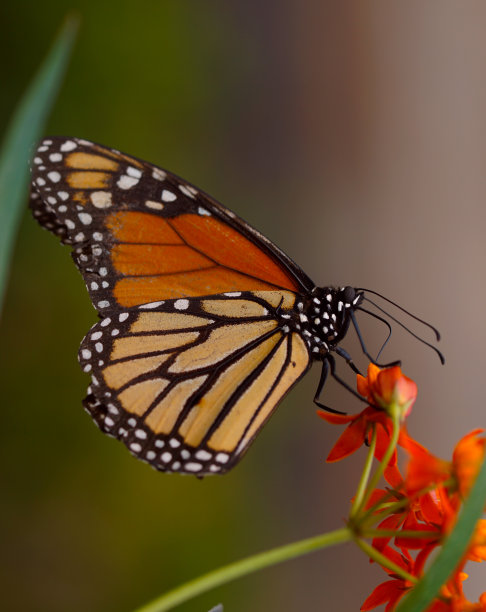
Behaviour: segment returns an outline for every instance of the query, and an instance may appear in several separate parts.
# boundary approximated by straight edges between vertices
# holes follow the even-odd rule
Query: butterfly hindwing
[[[284,395],[305,372],[310,362],[309,349],[300,336],[283,325],[280,316],[292,311],[296,295],[290,292],[275,291],[271,292],[242,292],[198,298],[184,298],[149,304],[121,311],[102,320],[94,326],[82,343],[79,356],[83,369],[92,374],[93,382],[85,402],[85,407],[103,431],[123,441],[132,453],[160,470],[197,474],[224,473],[238,461]]]
[[[33,159],[33,187],[40,197],[30,200],[34,215],[42,225],[60,237],[63,242],[72,245],[74,261],[82,273],[95,308],[103,315],[113,310],[130,307],[159,300],[241,291],[281,289],[302,292],[313,287],[313,283],[297,265],[273,244],[233,213],[199,190],[167,171],[114,150],[81,139],[52,138],[42,141]]]

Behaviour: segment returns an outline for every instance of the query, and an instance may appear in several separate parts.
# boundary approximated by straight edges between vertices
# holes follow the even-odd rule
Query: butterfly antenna
[[[410,329],[400,321],[368,298],[362,298],[371,304],[404,329],[411,335],[422,343],[429,347],[436,352],[442,364],[446,363],[443,355],[439,349],[416,334]],[[355,310],[362,310],[370,315],[371,313],[360,307],[359,307]]]
[[[430,328],[434,333],[436,337],[437,341],[440,341],[440,334],[438,330],[432,325],[424,320],[413,314],[395,302],[375,291],[363,288],[359,288],[355,291],[362,291],[376,295],[385,301],[391,304],[412,318],[418,321],[424,325]],[[381,309],[384,313],[388,315],[389,314]]]

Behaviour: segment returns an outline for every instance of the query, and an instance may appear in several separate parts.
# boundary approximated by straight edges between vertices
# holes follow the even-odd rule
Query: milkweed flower
[[[466,497],[478,474],[485,454],[486,439],[482,429],[476,429],[465,436],[457,443],[453,452],[452,461],[445,461],[436,457],[424,447],[403,432],[399,442],[410,455],[406,479],[406,487],[409,495],[433,484],[437,484],[452,479],[454,487],[462,498]]]
[[[408,415],[417,395],[417,387],[414,381],[403,375],[399,366],[381,369],[373,364],[369,364],[367,377],[357,375],[357,388],[359,393],[369,401],[370,405],[357,414],[351,415],[329,413],[323,410],[318,410],[318,415],[330,424],[347,426],[327,457],[327,462],[334,462],[342,459],[352,454],[365,443],[370,443],[372,430],[376,430],[376,445],[375,456],[378,460],[382,459],[390,443],[392,426],[391,412],[397,409],[402,420]],[[391,466],[396,465],[396,451],[389,462]]]
[[[368,373],[366,377],[357,374],[357,387],[358,391],[362,396],[366,397],[371,404],[380,408],[389,413],[394,406],[398,408],[402,420],[404,420],[409,414],[417,396],[417,386],[415,382],[402,373],[400,366],[395,366],[388,368],[381,369],[377,366],[371,363],[368,365]]]

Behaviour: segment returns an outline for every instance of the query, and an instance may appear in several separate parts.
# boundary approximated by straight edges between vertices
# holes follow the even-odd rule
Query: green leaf
[[[426,609],[437,595],[441,586],[446,582],[457,566],[468,546],[474,531],[477,522],[482,516],[486,501],[486,460],[485,460],[470,495],[465,502],[454,529],[445,542],[442,549],[424,576],[397,608],[395,612],[420,612]]]
[[[26,202],[29,173],[29,163],[33,147],[41,136],[46,121],[62,82],[75,38],[78,25],[77,18],[69,17],[63,26],[54,44],[21,100],[7,128],[0,154],[0,311],[2,305],[8,279],[10,263],[17,228]]]

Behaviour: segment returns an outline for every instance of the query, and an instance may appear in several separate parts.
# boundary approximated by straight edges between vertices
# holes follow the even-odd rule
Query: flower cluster
[[[318,411],[319,416],[331,424],[347,425],[329,454],[327,461],[337,461],[352,454],[364,443],[369,446],[369,453],[381,462],[371,479],[366,468],[354,499],[348,524],[354,531],[357,543],[387,572],[389,579],[377,586],[362,605],[361,610],[368,611],[386,603],[386,612],[393,610],[400,599],[409,592],[423,575],[431,553],[440,546],[454,527],[458,514],[474,483],[485,455],[486,439],[483,430],[478,429],[466,435],[457,443],[450,462],[439,459],[407,434],[404,422],[416,400],[417,388],[414,382],[402,374],[400,367],[382,369],[370,364],[367,377],[358,376],[358,391],[371,404],[358,414],[349,416]],[[463,590],[463,583],[467,576],[463,569],[468,561],[486,561],[486,520],[479,520],[470,543],[452,576],[442,588],[439,597],[428,607],[428,612],[486,612],[486,591],[475,604],[468,601]],[[405,475],[401,474],[397,464],[397,447],[401,447],[409,457]],[[377,487],[382,475],[389,486],[385,490]],[[366,537],[372,537],[371,547],[363,542]]]

